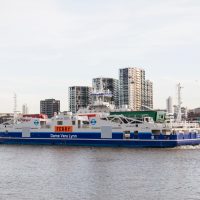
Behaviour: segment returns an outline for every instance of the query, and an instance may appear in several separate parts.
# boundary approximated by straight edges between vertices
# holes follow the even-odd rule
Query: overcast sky
[[[166,108],[166,97],[173,96],[175,102],[176,85],[179,81],[183,86],[183,105],[191,108],[200,107],[200,0],[194,0],[83,0],[0,0],[0,107],[0,112],[13,112],[13,97],[15,92],[18,98],[18,110],[21,110],[22,103],[27,103],[31,113],[39,112],[39,104],[41,99],[54,98],[61,100],[61,110],[68,110],[68,87],[74,85],[91,85],[92,78],[102,76],[118,78],[119,68],[134,67],[140,67],[146,70],[146,78],[152,80],[154,84],[154,108]]]

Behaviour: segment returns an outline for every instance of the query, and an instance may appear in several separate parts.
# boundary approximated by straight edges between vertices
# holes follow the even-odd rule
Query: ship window
[[[46,125],[46,121],[40,121],[40,125],[42,126]]]
[[[83,121],[81,122],[85,125],[89,125],[89,121]]]
[[[81,128],[81,120],[78,120],[78,128]]]
[[[57,125],[63,125],[63,121],[57,121]]]
[[[76,121],[72,121],[72,125],[76,125]]]

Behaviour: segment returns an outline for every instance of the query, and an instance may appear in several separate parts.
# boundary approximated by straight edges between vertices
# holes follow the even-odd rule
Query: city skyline
[[[114,0],[97,2],[87,0],[83,2],[66,1],[58,0],[27,1],[1,0],[0,5],[0,64],[1,68],[0,107],[0,112],[12,112],[14,107],[13,98],[15,92],[18,97],[18,110],[25,102],[28,106],[30,113],[39,113],[39,105],[41,99],[55,98],[61,100],[61,110],[67,110],[68,106],[67,99],[68,87],[74,85],[92,85],[92,78],[101,76],[119,79],[119,68],[134,67],[144,68],[148,77],[154,84],[154,108],[166,108],[166,97],[172,96],[176,104],[176,84],[180,82],[184,88],[182,92],[183,96],[183,105],[192,108],[199,107],[200,96],[199,92],[200,86],[199,77],[200,71],[198,53],[200,49],[199,26],[200,15],[199,10],[200,4],[198,0],[173,0],[168,1],[160,0],[123,1]]]

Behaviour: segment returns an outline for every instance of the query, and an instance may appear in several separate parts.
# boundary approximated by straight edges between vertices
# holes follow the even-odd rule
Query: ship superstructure
[[[105,86],[103,85],[103,81],[100,77],[99,80],[98,88],[96,84],[93,88],[93,90],[90,95],[91,97],[91,104],[86,108],[80,108],[77,113],[79,114],[88,113],[110,113],[110,112],[115,110],[115,105],[112,101],[113,94],[112,93],[109,89],[105,89]]]
[[[142,120],[139,120],[118,115],[114,116],[98,114],[84,115],[80,116],[69,113],[62,113],[50,119],[41,116],[35,117],[27,117],[19,118],[15,121],[5,123],[0,125],[0,143],[5,144],[46,144],[67,145],[90,146],[137,147],[173,147],[181,145],[196,145],[200,144],[200,130],[198,124],[192,123],[178,123],[174,124],[170,123],[155,123],[150,117],[146,117]]]

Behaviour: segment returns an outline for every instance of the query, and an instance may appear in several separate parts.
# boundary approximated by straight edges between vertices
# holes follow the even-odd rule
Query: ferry
[[[16,114],[16,101],[15,104],[14,118],[9,121],[0,124],[0,144],[18,144],[61,145],[90,146],[119,147],[158,147],[156,148],[174,147],[184,145],[200,145],[200,128],[198,123],[190,123],[182,120],[181,115],[181,102],[182,104],[180,93],[181,87],[179,83],[178,88],[178,97],[179,101],[178,104],[179,112],[176,120],[171,119],[162,123],[154,122],[151,117],[144,117],[140,119],[129,118],[122,115],[111,115],[109,114],[114,108],[111,101],[112,94],[108,91],[104,91],[102,82],[100,89],[96,90],[92,93],[93,101],[92,105],[85,109],[80,109],[75,115],[70,112],[66,112],[60,113],[49,119],[44,114],[23,115],[21,116]]]
[[[182,145],[200,145],[200,129],[198,124],[194,123],[185,123],[187,122],[174,123],[170,122],[166,123],[155,123],[150,117],[146,117],[142,120],[133,119],[118,115],[115,116],[101,113],[97,114],[86,114],[74,115],[71,113],[61,113],[49,119],[41,115],[31,116],[24,116],[8,122],[6,122],[0,125],[0,144],[24,144],[55,145],[64,145],[87,146],[119,147],[174,147]]]

